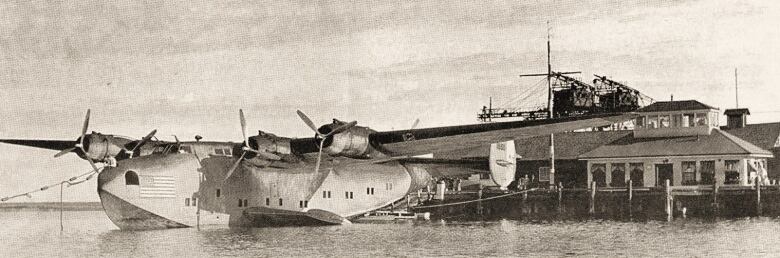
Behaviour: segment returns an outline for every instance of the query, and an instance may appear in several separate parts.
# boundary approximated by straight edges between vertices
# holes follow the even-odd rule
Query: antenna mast
[[[548,95],[548,118],[553,118],[553,91],[551,81],[552,74],[551,67],[551,53],[550,32],[551,28],[550,27],[549,21],[547,21],[547,63],[548,69],[547,73]]]

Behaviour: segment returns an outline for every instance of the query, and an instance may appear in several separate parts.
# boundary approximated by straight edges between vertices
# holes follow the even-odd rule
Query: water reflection
[[[773,218],[750,218],[727,220],[680,219],[670,222],[654,221],[638,222],[602,220],[558,221],[539,221],[535,222],[503,220],[470,222],[466,221],[440,221],[388,224],[357,224],[341,226],[235,229],[220,227],[205,227],[199,230],[193,228],[134,232],[117,230],[100,212],[66,212],[66,231],[60,234],[57,213],[0,212],[0,220],[5,226],[0,229],[0,240],[7,244],[0,252],[0,256],[98,256],[207,257],[220,256],[421,256],[556,256],[579,255],[612,256],[752,256],[780,253],[780,234],[780,220]]]

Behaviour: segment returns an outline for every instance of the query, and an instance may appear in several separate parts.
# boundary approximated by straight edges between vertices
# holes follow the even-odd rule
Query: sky
[[[191,1],[180,2],[102,1],[7,1],[0,3],[0,101],[0,138],[77,139],[86,110],[92,109],[90,130],[139,138],[155,128],[161,140],[192,139],[197,133],[206,140],[241,141],[237,110],[243,107],[251,130],[260,129],[283,136],[310,137],[312,133],[297,117],[294,110],[301,109],[320,125],[335,119],[354,121],[377,130],[406,129],[418,118],[422,127],[477,123],[476,115],[492,96],[495,105],[528,106],[545,102],[543,98],[531,98],[522,103],[511,102],[521,92],[538,89],[540,78],[518,78],[518,74],[546,72],[546,39],[549,27],[554,71],[581,71],[583,80],[590,81],[594,72],[625,83],[658,100],[694,99],[722,109],[735,107],[734,68],[739,70],[739,105],[751,109],[750,123],[780,121],[780,107],[775,103],[780,95],[775,82],[780,81],[780,5],[774,1],[709,0],[705,1],[651,1],[627,4],[622,1]],[[90,170],[88,163],[71,154],[54,159],[54,151],[0,144],[0,197],[25,192]],[[66,189],[65,201],[99,201],[94,180]],[[47,191],[17,201],[58,201],[59,191]]]

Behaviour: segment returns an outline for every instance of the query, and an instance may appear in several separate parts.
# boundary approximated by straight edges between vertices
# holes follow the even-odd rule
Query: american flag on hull
[[[140,176],[140,198],[176,198],[176,191],[175,180],[173,176]]]

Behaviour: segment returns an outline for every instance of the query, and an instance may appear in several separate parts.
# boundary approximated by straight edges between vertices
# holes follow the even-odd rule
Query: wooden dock
[[[746,186],[669,186],[668,181],[665,187],[632,187],[630,183],[626,188],[605,187],[600,188],[593,185],[589,188],[579,188],[569,189],[560,187],[538,188],[525,191],[499,191],[495,190],[469,191],[453,191],[445,192],[443,200],[434,193],[420,192],[420,200],[415,193],[410,196],[411,209],[418,212],[431,212],[433,218],[473,218],[560,219],[601,218],[606,219],[631,220],[636,219],[671,220],[677,217],[724,217],[728,218],[754,216],[780,216],[780,185]]]

